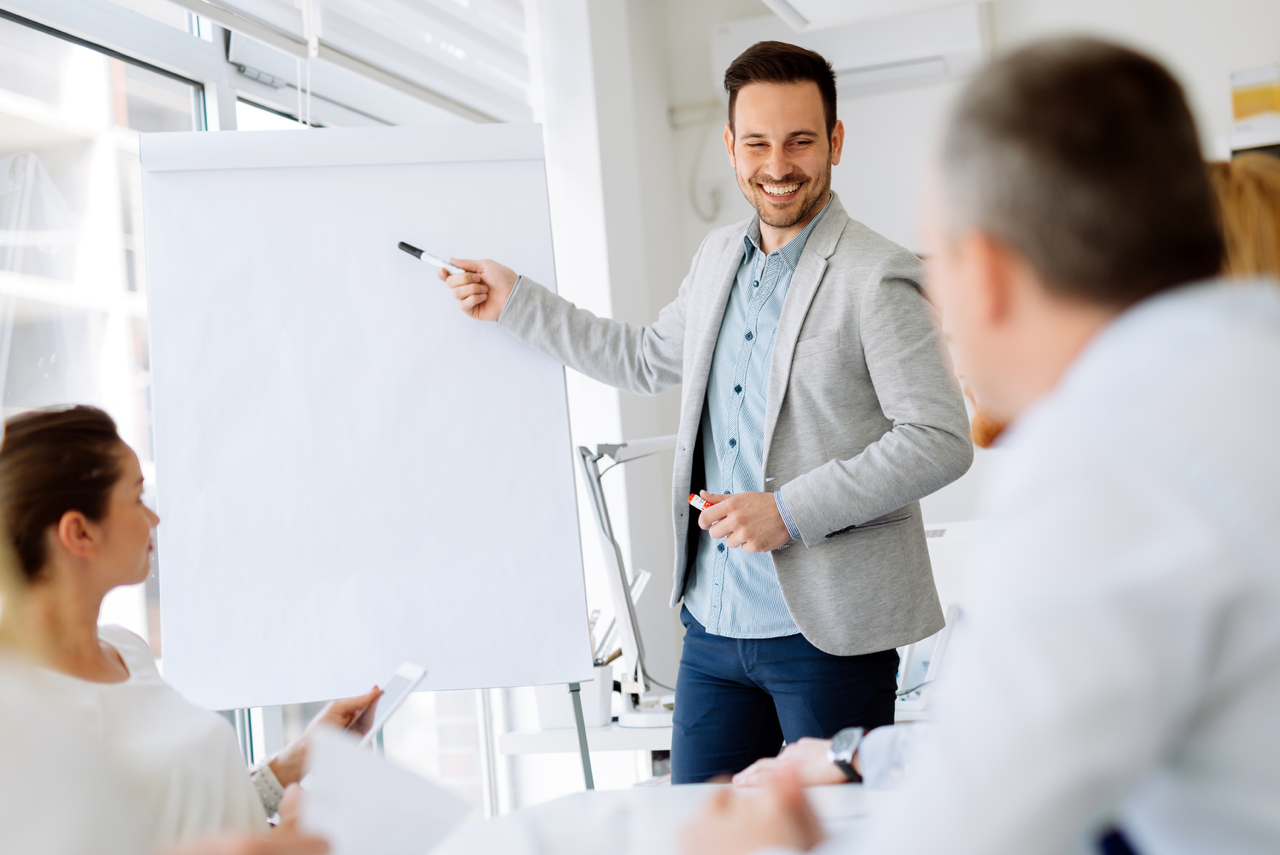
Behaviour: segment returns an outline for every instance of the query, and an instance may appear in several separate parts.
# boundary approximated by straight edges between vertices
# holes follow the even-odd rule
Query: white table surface
[[[433,851],[432,855],[589,855],[674,855],[679,852],[679,832],[696,815],[703,802],[719,785],[687,785],[672,787],[648,787],[580,793],[511,812],[505,816],[460,829]],[[807,793],[828,834],[856,834],[866,815],[883,809],[885,801],[893,798],[893,792],[865,790],[861,785],[850,785],[808,788]]]

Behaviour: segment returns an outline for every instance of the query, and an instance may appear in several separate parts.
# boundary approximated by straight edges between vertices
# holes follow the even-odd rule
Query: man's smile
[[[758,186],[763,190],[765,194],[776,199],[783,200],[796,194],[801,187],[803,182],[793,182],[788,184],[765,183],[759,183]]]

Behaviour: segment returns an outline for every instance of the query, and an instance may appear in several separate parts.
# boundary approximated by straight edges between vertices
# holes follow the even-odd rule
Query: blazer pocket
[[[793,354],[793,359],[798,359],[822,353],[839,348],[841,344],[841,333],[837,332],[832,334],[816,336],[797,341]]]
[[[825,538],[830,538],[847,533],[853,532],[870,530],[887,526],[898,525],[911,519],[911,514],[906,514],[900,516],[889,518],[882,518],[869,521],[860,525],[852,525],[825,535]]]

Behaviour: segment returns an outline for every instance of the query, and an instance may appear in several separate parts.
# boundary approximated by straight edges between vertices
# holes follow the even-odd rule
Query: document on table
[[[465,803],[430,782],[359,747],[357,741],[341,731],[319,728],[310,741],[311,772],[306,778],[301,820],[303,828],[330,840],[330,855],[425,855],[461,822],[470,809]]]

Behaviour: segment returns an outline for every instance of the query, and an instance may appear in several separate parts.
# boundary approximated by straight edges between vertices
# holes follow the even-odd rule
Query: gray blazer
[[[863,654],[905,645],[942,629],[943,618],[933,581],[918,500],[960,477],[973,461],[966,410],[931,308],[920,291],[921,264],[913,254],[848,217],[837,197],[809,238],[793,276],[777,329],[770,371],[764,432],[764,491],[781,490],[803,540],[773,554],[779,583],[792,617],[805,637],[821,650],[836,655]],[[524,342],[588,376],[633,393],[656,394],[683,383],[681,416],[674,469],[672,505],[676,536],[673,606],[680,601],[691,565],[696,523],[686,497],[704,486],[695,467],[700,422],[712,359],[727,300],[743,254],[749,220],[713,231],[702,244],[676,297],[652,325],[640,328],[596,316],[522,278],[499,319],[500,326]]]

